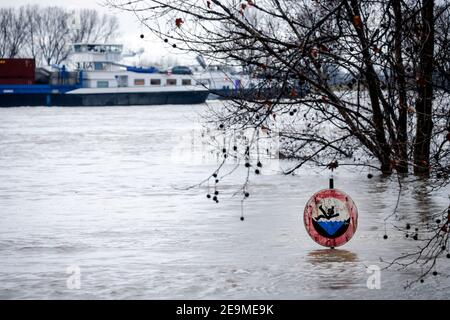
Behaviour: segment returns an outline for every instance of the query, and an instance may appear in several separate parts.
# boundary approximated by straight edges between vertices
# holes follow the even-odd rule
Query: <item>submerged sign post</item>
[[[333,188],[332,180],[330,180],[330,189],[321,190],[313,195],[306,204],[304,212],[304,221],[306,229],[308,233],[314,241],[323,246],[333,248],[343,245],[351,239],[356,230],[358,214],[356,206],[352,199],[347,194],[342,191]]]

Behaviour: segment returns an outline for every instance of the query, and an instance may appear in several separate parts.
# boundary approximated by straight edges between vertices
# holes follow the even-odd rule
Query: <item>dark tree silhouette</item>
[[[263,119],[294,112],[294,117],[305,116],[310,128],[298,127],[294,135],[285,136],[287,146],[290,142],[296,145],[308,144],[311,148],[287,148],[282,151],[287,158],[299,159],[298,166],[310,161],[324,164],[331,159],[347,160],[359,150],[364,164],[378,163],[378,168],[385,173],[397,172],[406,174],[411,168],[417,174],[429,174],[435,167],[448,179],[448,150],[438,146],[448,141],[448,82],[443,86],[434,81],[437,76],[448,76],[448,69],[440,70],[448,56],[443,53],[447,51],[448,42],[445,38],[449,23],[444,17],[449,15],[449,2],[444,0],[438,7],[430,0],[356,1],[281,1],[277,0],[255,1],[141,1],[109,1],[110,5],[135,12],[146,26],[163,39],[169,39],[181,50],[193,51],[214,61],[242,66],[261,79],[256,83],[260,93],[228,105],[228,112],[215,120],[227,126],[266,126]],[[275,79],[278,94],[268,97],[262,94],[274,86]],[[323,125],[330,126],[325,135],[311,130]],[[304,96],[297,88],[310,88],[311,94]],[[439,111],[433,109],[433,102],[440,98]],[[241,120],[244,113],[247,120]]]
[[[249,0],[245,1],[223,0],[186,1],[182,0],[108,0],[110,6],[134,12],[144,25],[163,40],[179,49],[197,53],[212,62],[240,67],[254,77],[252,92],[241,88],[242,95],[228,102],[210,118],[217,128],[233,130],[253,129],[276,133],[280,138],[280,156],[294,160],[296,164],[285,173],[291,173],[307,163],[326,166],[333,161],[346,165],[375,167],[385,174],[397,174],[401,183],[401,175],[412,172],[433,188],[448,186],[450,170],[450,72],[450,2],[429,0],[317,0],[313,1],[269,0]],[[448,235],[449,214],[447,208],[440,213],[439,228],[428,229],[433,234],[420,248],[419,258],[431,262],[446,252]],[[249,168],[254,166],[246,158],[245,166]],[[400,262],[412,256],[404,256],[395,261]],[[244,199],[248,196],[244,186]]]
[[[34,57],[38,65],[59,64],[66,60],[70,52],[70,44],[81,42],[106,42],[114,39],[117,35],[119,26],[117,16],[100,15],[97,11],[88,9],[71,11],[58,7],[42,7],[36,5],[17,8],[0,8],[0,57],[12,58],[23,57]],[[69,22],[75,22],[72,26]]]
[[[21,8],[17,10],[10,8],[0,8],[0,57],[12,58],[16,57],[19,53],[21,49],[25,44],[26,40],[26,31],[28,30],[29,24],[27,20],[24,8]]]

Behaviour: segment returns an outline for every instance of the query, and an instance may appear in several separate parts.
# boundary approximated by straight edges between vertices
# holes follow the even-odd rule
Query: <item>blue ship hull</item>
[[[209,92],[204,90],[200,91],[146,92],[112,93],[101,93],[89,94],[75,93],[69,94],[67,92],[75,88],[67,86],[53,87],[45,86],[41,86],[17,87],[11,90],[12,86],[8,86],[8,89],[4,88],[0,88],[0,107],[39,106],[59,106],[63,107],[84,106],[118,106],[141,105],[187,104],[200,104],[206,101]]]
[[[277,88],[270,89],[268,88],[261,89],[255,88],[242,88],[238,89],[211,89],[209,94],[208,99],[215,100],[213,99],[226,100],[234,99],[243,100],[248,100],[248,101],[264,99],[272,99],[280,97],[285,98],[290,97],[288,93],[279,91],[281,90]],[[299,97],[304,97],[308,90],[299,87],[297,90]]]

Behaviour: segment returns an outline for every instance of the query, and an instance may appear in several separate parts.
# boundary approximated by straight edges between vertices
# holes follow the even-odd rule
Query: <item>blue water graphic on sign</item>
[[[347,221],[317,221],[318,224],[331,236],[335,234],[337,230],[342,227],[345,223]]]

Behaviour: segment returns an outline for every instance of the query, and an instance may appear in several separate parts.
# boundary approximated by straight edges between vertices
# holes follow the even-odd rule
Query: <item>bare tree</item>
[[[38,64],[59,64],[66,60],[70,52],[70,44],[77,42],[106,42],[111,41],[117,36],[119,27],[117,17],[104,14],[100,15],[96,10],[89,10],[68,11],[59,7],[41,7],[36,5],[17,8],[0,8],[0,56],[9,58],[20,57],[34,57]],[[76,18],[78,24],[74,28],[68,24],[70,18]]]
[[[314,148],[295,148],[297,152],[286,157],[300,159],[297,168],[307,160],[323,164],[331,158],[346,159],[362,146],[365,164],[371,163],[376,159],[382,172],[390,173],[394,170],[406,174],[412,167],[417,174],[428,174],[433,165],[431,145],[436,133],[442,133],[442,128],[433,131],[432,106],[435,85],[432,80],[435,69],[433,49],[435,45],[434,34],[435,7],[433,1],[358,1],[354,0],[336,1],[298,1],[212,1],[197,2],[177,0],[173,1],[134,1],[129,4],[111,0],[110,5],[135,12],[147,27],[164,39],[169,39],[181,49],[194,51],[217,61],[231,61],[249,67],[265,77],[260,83],[261,92],[269,87],[274,76],[284,89],[293,86],[295,81],[309,86],[314,94],[306,97],[292,95],[289,100],[276,98],[255,101],[251,104],[237,101],[221,121],[227,126],[242,125],[241,117],[243,113],[252,118],[246,125],[263,125],[265,117],[260,115],[285,114],[295,110],[297,114],[316,114],[308,120],[312,129],[325,123],[335,128],[334,138],[311,134],[310,130],[297,130],[295,137],[291,135],[288,140],[293,143],[314,145]],[[330,84],[330,70],[338,70],[346,73],[349,87],[338,92]],[[436,18],[448,11],[448,2],[436,14]],[[271,108],[260,108],[269,103]],[[260,120],[254,121],[256,114]],[[313,149],[313,153],[305,151]]]
[[[37,62],[41,60],[41,56],[39,56],[39,51],[37,47],[37,43],[36,32],[38,20],[37,18],[39,13],[39,6],[36,5],[32,6],[30,5],[25,7],[25,18],[28,23],[27,41],[21,53],[25,56],[34,58]]]
[[[136,0],[131,2],[110,0],[109,6],[134,12],[145,26],[164,41],[179,49],[198,53],[211,61],[242,66],[257,79],[257,85],[252,94],[242,89],[242,96],[226,103],[223,109],[215,111],[209,121],[219,129],[254,129],[277,133],[280,138],[282,155],[296,162],[286,173],[292,173],[308,162],[325,167],[338,160],[340,165],[364,166],[373,167],[387,174],[397,173],[399,177],[412,171],[419,177],[429,177],[426,183],[435,188],[448,185],[450,173],[450,136],[449,53],[450,1],[444,0],[435,5],[434,0],[326,0],[305,1],[281,0],[213,0],[197,1],[175,0]],[[429,229],[431,236],[420,248],[419,260],[425,256],[430,263],[443,254],[448,246],[448,237],[442,237],[443,233],[447,234],[450,216],[446,207],[439,215],[439,228]],[[257,174],[260,166],[245,160],[248,170],[246,184],[252,170]],[[210,178],[215,179],[223,166],[222,162]],[[249,196],[243,187],[243,198]],[[226,150],[223,162],[230,155]],[[273,124],[277,122],[282,123],[281,127]]]
[[[69,31],[67,24],[68,18],[68,13],[64,10],[58,7],[47,7],[39,10],[39,14],[36,17],[36,27],[35,34],[37,42],[37,46],[39,49],[45,62],[49,65],[54,64],[58,64],[67,58],[67,49],[68,43],[67,35]]]
[[[89,42],[98,42],[105,43],[113,39],[117,36],[119,25],[117,17],[105,15],[106,14],[100,15],[96,10],[86,9],[72,12],[72,16],[74,16],[78,23],[78,27],[72,30],[71,39],[72,43]]]
[[[26,36],[29,26],[29,25],[25,17],[25,10],[23,7],[17,10],[9,8],[0,8],[0,57],[10,58],[14,58],[18,56],[26,40]]]

